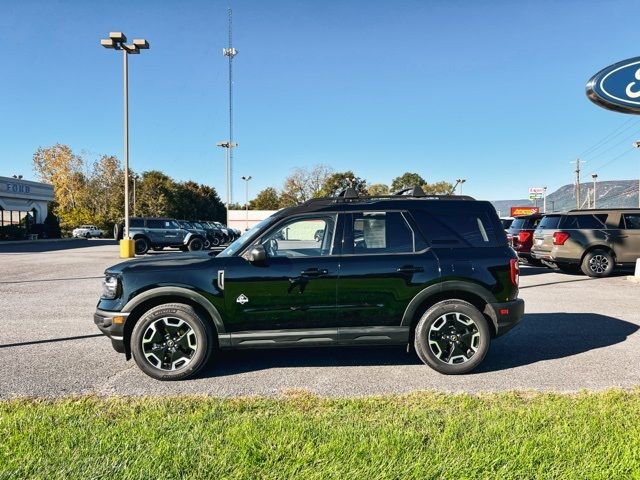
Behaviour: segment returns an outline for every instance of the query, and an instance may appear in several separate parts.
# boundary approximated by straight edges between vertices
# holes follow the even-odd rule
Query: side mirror
[[[252,247],[248,253],[248,261],[252,263],[258,263],[266,261],[267,255],[264,246],[259,244]]]

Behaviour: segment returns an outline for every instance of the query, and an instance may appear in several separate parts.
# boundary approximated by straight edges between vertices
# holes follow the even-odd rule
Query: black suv
[[[93,321],[111,339],[114,349],[133,359],[146,374],[161,380],[183,379],[199,372],[216,349],[338,345],[413,345],[419,358],[439,372],[447,374],[467,373],[480,364],[487,353],[491,338],[503,334],[522,319],[525,302],[517,298],[519,275],[517,255],[508,245],[504,231],[492,204],[467,197],[427,197],[418,187],[394,196],[360,197],[350,188],[339,197],[318,199],[280,211],[255,226],[217,256],[207,253],[132,260],[106,269],[103,292]]]

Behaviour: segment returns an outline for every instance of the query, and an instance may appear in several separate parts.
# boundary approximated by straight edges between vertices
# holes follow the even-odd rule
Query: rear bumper
[[[120,323],[114,323],[114,317],[122,317],[126,318],[129,314],[127,313],[107,311],[97,309],[94,315],[94,322],[100,331],[111,340],[112,345],[115,350],[120,353],[125,353],[125,350],[123,338],[124,322]]]
[[[524,300],[519,298],[512,301],[501,303],[491,303],[490,305],[495,313],[497,331],[496,332],[496,337],[500,336],[506,333],[519,323],[522,319],[524,315],[524,310],[525,304]]]

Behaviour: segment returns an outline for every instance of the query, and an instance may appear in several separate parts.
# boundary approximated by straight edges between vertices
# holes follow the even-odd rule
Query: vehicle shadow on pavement
[[[29,243],[20,243],[4,242],[0,243],[0,253],[35,253],[93,247],[107,245],[117,245],[116,241],[112,239],[70,239],[62,241],[52,241],[42,240]]]
[[[596,349],[607,347],[624,341],[639,329],[638,325],[616,318],[604,315],[591,313],[567,313],[555,312],[526,314],[521,323],[505,335],[494,340],[484,361],[473,373],[479,373],[507,369],[531,364],[542,361],[564,358]]]
[[[620,343],[640,328],[635,324],[609,316],[590,313],[558,313],[528,313],[518,326],[504,336],[494,340],[484,361],[472,374],[478,374],[523,366],[546,360],[559,359]],[[314,367],[422,365],[414,352],[407,353],[405,346],[365,346],[359,347],[336,347],[219,351],[211,365],[202,371],[197,377],[219,377],[275,368]]]
[[[202,371],[197,377],[217,377],[275,368],[314,367],[367,366],[406,365],[418,365],[422,363],[413,352],[407,353],[405,346],[370,346],[348,347],[334,347],[240,350],[218,352],[211,365]]]

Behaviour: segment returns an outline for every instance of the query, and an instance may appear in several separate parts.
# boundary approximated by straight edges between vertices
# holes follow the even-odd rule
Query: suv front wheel
[[[490,331],[486,320],[482,313],[473,305],[463,300],[453,299],[436,303],[425,312],[416,326],[414,344],[416,352],[421,360],[435,370],[444,374],[462,374],[470,372],[480,364],[488,352],[490,341]]]
[[[609,251],[602,249],[596,249],[587,253],[584,257],[581,265],[581,269],[584,274],[593,277],[604,277],[608,276],[613,272],[614,266],[614,261],[613,257]]]
[[[188,242],[187,249],[190,251],[200,251],[204,249],[204,243],[202,239],[198,237],[194,238],[193,238]]]
[[[144,315],[136,324],[133,330],[131,340],[131,349],[134,359],[139,367],[148,375],[159,380],[181,380],[194,375],[208,362],[215,345],[212,328],[209,322],[202,318],[190,305],[175,303],[158,305]]]

